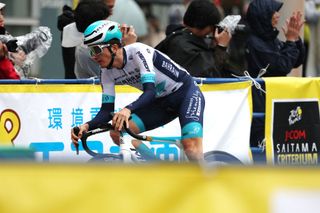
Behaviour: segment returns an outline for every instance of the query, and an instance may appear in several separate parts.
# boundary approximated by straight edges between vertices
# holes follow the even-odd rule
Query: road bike
[[[165,161],[155,154],[154,150],[153,150],[145,143],[150,142],[159,142],[172,144],[178,147],[180,151],[179,159],[175,160],[171,160],[169,161],[184,162],[189,162],[185,154],[184,155],[183,147],[179,138],[167,137],[157,137],[138,134],[134,133],[130,128],[128,128],[124,124],[124,131],[120,132],[120,148],[118,154],[97,152],[90,149],[90,140],[88,140],[91,136],[114,130],[113,126],[109,122],[102,127],[83,133],[81,140],[83,148],[93,158],[89,161],[103,161],[108,162],[139,163],[143,163]],[[242,164],[242,162],[234,156],[228,153],[220,151],[212,151],[204,153],[204,163],[209,166],[213,165],[236,164]],[[74,127],[75,134],[78,134],[79,130],[79,127]],[[77,152],[78,152],[78,146],[76,148]]]

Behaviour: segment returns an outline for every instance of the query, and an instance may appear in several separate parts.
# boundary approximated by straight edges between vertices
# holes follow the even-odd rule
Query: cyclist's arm
[[[89,125],[89,130],[95,129],[100,127],[104,124],[110,121],[112,117],[110,113],[114,111],[115,95],[115,84],[111,77],[108,76],[108,72],[105,72],[101,74],[101,81],[103,93],[102,96],[102,102],[101,107],[97,115],[90,121],[86,123]]]
[[[88,131],[89,130],[95,129],[100,127],[104,124],[110,121],[111,120],[111,116],[110,113],[114,111],[114,103],[102,103],[100,110],[97,114],[97,115],[90,121],[86,123],[90,126],[89,127]]]
[[[150,103],[154,101],[156,97],[156,93],[155,84],[153,83],[144,83],[143,86],[143,92],[139,97],[137,100],[126,106],[126,108],[130,109],[130,111],[132,111],[136,109],[145,107],[146,106]]]
[[[145,107],[156,99],[156,95],[155,76],[153,61],[153,52],[149,50],[147,50],[148,46],[142,46],[133,57],[133,63],[137,64],[140,70],[141,80],[141,82],[143,86],[143,92],[141,96],[135,101],[125,107],[132,111],[136,109]]]

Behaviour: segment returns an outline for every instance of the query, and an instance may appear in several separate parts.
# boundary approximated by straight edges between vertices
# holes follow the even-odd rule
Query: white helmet
[[[90,46],[110,43],[110,41],[114,40],[120,44],[121,42],[122,34],[119,28],[119,24],[115,22],[111,21],[104,20],[100,20],[93,23],[88,26],[84,32],[84,44]]]

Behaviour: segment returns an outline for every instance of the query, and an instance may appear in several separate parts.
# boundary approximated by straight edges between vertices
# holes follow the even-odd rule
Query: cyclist
[[[186,155],[190,161],[201,161],[203,158],[202,139],[203,129],[203,115],[205,104],[205,98],[193,79],[186,70],[177,64],[164,54],[153,48],[144,44],[138,42],[122,47],[121,42],[122,35],[118,23],[105,20],[101,20],[93,23],[84,31],[84,44],[88,45],[93,60],[100,64],[102,68],[101,79],[101,83],[103,92],[102,97],[102,106],[96,117],[79,127],[80,131],[77,136],[71,129],[71,137],[74,144],[77,144],[82,135],[82,132],[94,129],[111,120],[110,112],[114,112],[115,94],[115,84],[129,85],[137,88],[143,91],[139,98],[114,114],[112,122],[116,130],[121,131],[125,121],[135,133],[139,133],[159,127],[173,120],[178,117],[181,128],[181,141]],[[130,115],[132,119],[129,121]]]

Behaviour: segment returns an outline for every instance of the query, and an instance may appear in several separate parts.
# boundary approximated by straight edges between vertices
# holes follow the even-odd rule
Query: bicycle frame
[[[161,159],[155,155],[151,149],[142,141],[153,142],[151,141],[163,142],[173,144],[177,146],[180,150],[180,157],[178,162],[184,162],[188,161],[186,156],[180,143],[181,139],[175,139],[168,137],[154,137],[136,134],[129,129],[125,127],[123,132],[121,132],[120,137],[120,154],[98,153],[91,150],[88,146],[87,142],[87,138],[93,135],[108,131],[114,129],[112,125],[108,123],[104,127],[89,131],[84,133],[81,139],[84,150],[95,159],[103,159],[107,161],[115,160],[124,162],[125,163],[136,163],[143,162],[143,160],[137,158],[135,151],[139,152],[145,160],[147,162],[157,161],[161,161]],[[204,154],[204,159],[206,163],[210,163],[207,165],[232,164],[242,165],[242,162],[234,156],[228,153],[220,151],[211,151]],[[139,145],[135,146],[132,145],[133,138],[140,142]],[[79,128],[75,126],[74,131],[78,135]],[[78,146],[77,149],[78,154]]]
[[[98,153],[91,150],[88,145],[87,142],[88,137],[101,133],[113,130],[113,126],[108,123],[101,128],[95,129],[84,133],[81,139],[84,150],[95,159],[114,159],[121,160],[125,163],[137,163],[143,160],[137,158],[135,151],[141,154],[145,161],[161,161],[161,159],[155,155],[153,151],[144,143],[145,141],[152,142],[154,141],[168,143],[176,145],[180,150],[180,157],[178,160],[179,162],[186,161],[186,157],[183,151],[183,149],[179,139],[167,137],[154,137],[136,134],[129,129],[125,127],[123,132],[120,133],[120,153],[118,154],[102,153]],[[133,147],[132,141],[134,140],[139,144]],[[75,127],[74,131],[77,135],[77,127]]]

